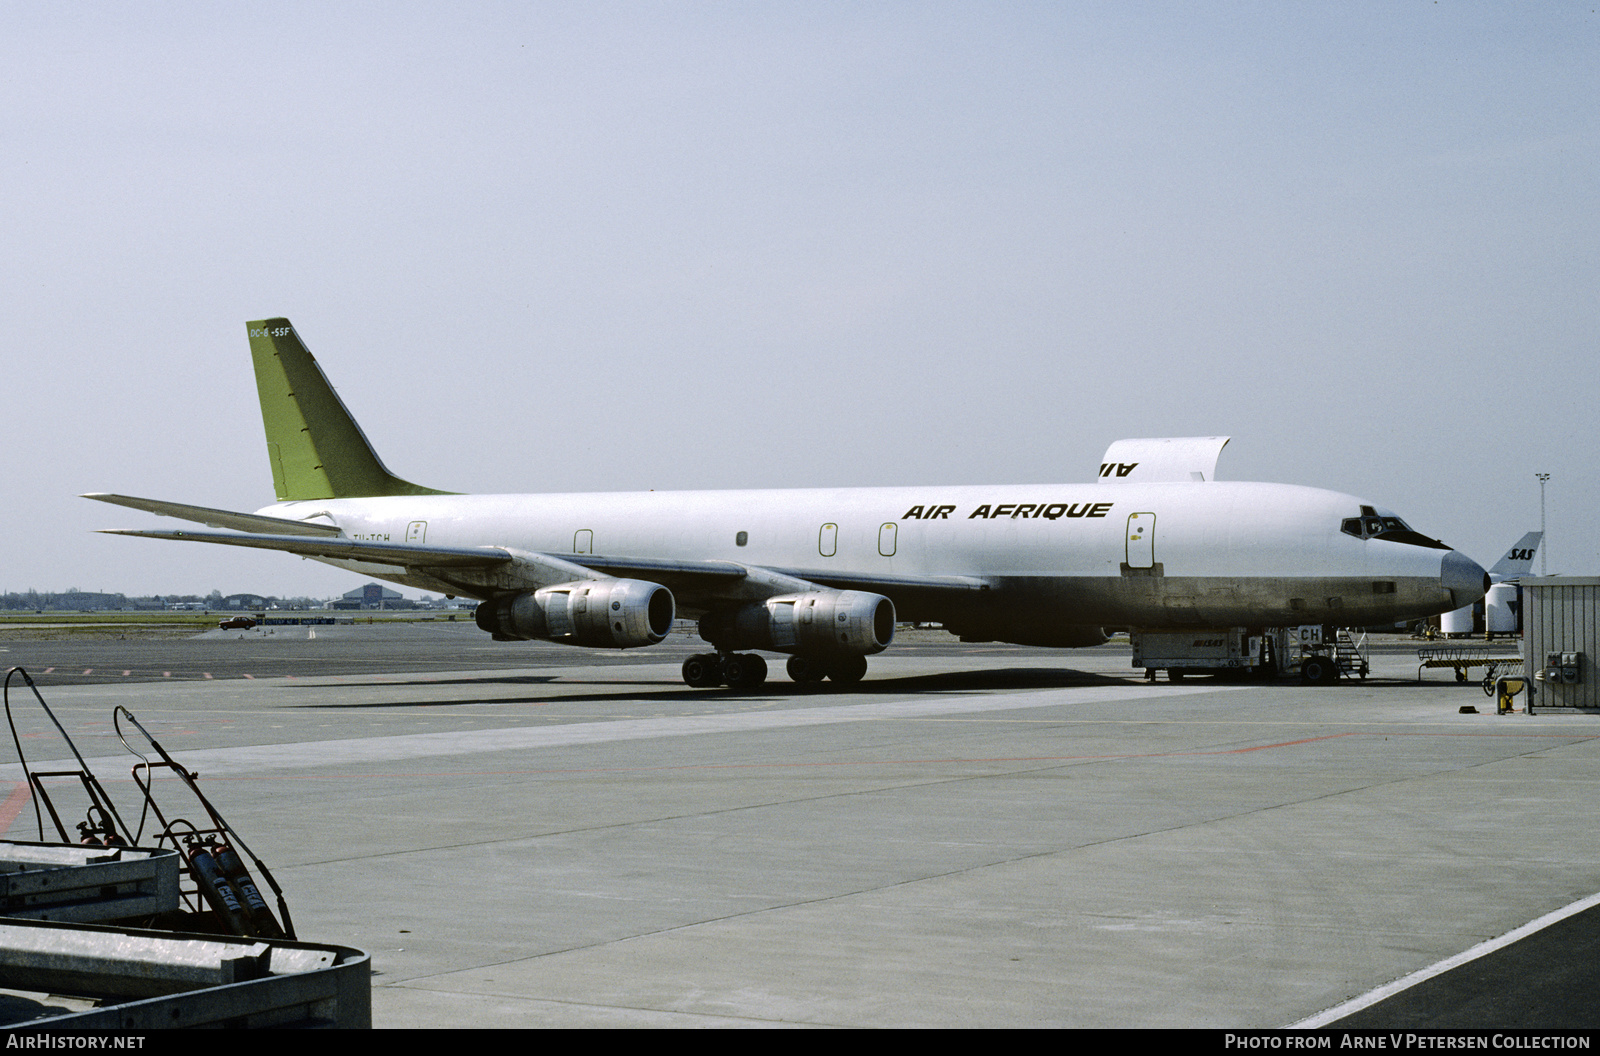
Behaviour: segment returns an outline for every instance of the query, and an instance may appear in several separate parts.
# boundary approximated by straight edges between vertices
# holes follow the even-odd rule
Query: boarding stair
[[[1353,639],[1348,629],[1339,628],[1336,632],[1334,659],[1342,676],[1365,679],[1370,671],[1367,636],[1365,631],[1359,632],[1359,639]]]

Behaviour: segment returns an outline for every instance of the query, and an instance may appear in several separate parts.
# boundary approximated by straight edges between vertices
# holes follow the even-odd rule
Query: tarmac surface
[[[959,644],[941,633],[905,633],[852,692],[800,688],[780,675],[756,691],[690,690],[677,667],[702,642],[677,637],[654,649],[615,654],[489,640],[468,623],[219,632],[177,641],[0,641],[0,666],[23,665],[131,824],[140,812],[110,713],[123,704],[177,757],[282,884],[301,938],[368,949],[374,961],[373,1020],[378,1027],[777,1026],[1005,1026],[1278,1028],[1301,1022],[1600,892],[1600,849],[1591,834],[1600,799],[1600,715],[1561,713],[1499,715],[1477,686],[1434,671],[1418,682],[1413,642],[1380,646],[1371,679],[1323,687],[1200,679],[1146,683],[1122,646],[1060,651]],[[1335,1021],[1335,1026],[1593,1028],[1600,925],[1591,909]],[[0,751],[0,831],[9,839],[38,839],[33,810],[10,746]],[[10,697],[24,751],[36,769],[69,753],[15,680]]]

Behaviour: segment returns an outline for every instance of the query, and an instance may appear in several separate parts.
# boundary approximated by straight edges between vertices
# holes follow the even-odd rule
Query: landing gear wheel
[[[685,683],[694,688],[708,688],[720,685],[723,680],[722,664],[720,658],[714,654],[696,654],[686,659],[682,666],[682,677]]]
[[[787,673],[794,682],[802,684],[813,684],[821,682],[826,676],[827,672],[819,662],[811,658],[799,656],[793,656],[787,661],[786,668]]]
[[[765,659],[756,654],[736,654],[726,658],[723,662],[722,669],[723,676],[728,686],[735,688],[751,688],[761,685],[767,678],[767,665]]]
[[[1313,656],[1303,661],[1301,671],[1302,682],[1306,684],[1319,685],[1332,685],[1338,677],[1338,669],[1330,658]]]
[[[861,681],[867,671],[868,663],[864,656],[853,656],[830,661],[827,666],[827,677],[834,682],[842,684],[853,684]]]

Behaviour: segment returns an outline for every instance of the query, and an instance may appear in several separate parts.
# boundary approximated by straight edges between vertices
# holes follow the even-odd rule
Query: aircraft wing
[[[912,609],[957,593],[964,595],[989,589],[989,584],[980,578],[961,576],[899,576],[765,567],[726,561],[678,561],[567,554],[564,559],[580,561],[586,568],[618,577],[635,577],[663,584],[689,609],[702,609],[715,602],[734,600],[757,600],[780,594],[798,593],[821,588],[864,591],[888,596],[900,608]]]
[[[814,570],[774,570],[780,574],[796,577],[817,585],[843,590],[862,590],[894,597],[907,592],[941,593],[982,591],[990,589],[991,584],[981,578],[965,576],[900,576],[860,573],[821,572]]]
[[[681,577],[695,577],[708,582],[728,582],[749,578],[787,577],[799,582],[779,585],[799,590],[818,585],[843,589],[870,590],[880,593],[887,589],[914,587],[932,587],[944,589],[977,590],[987,589],[988,584],[981,579],[961,576],[889,576],[873,574],[841,573],[802,569],[781,569],[765,566],[745,565],[729,561],[683,561],[580,555],[541,555],[549,557],[562,556],[569,560],[576,559],[586,567],[618,576],[637,576],[661,581]]]
[[[693,610],[729,600],[758,600],[769,596],[826,588],[864,591],[886,595],[903,607],[918,607],[944,597],[989,589],[987,581],[965,576],[895,576],[800,569],[773,569],[727,561],[692,561],[571,554],[529,553],[498,547],[457,547],[349,539],[335,526],[115,494],[93,493],[82,497],[197,522],[229,531],[104,529],[103,533],[281,551],[323,560],[353,561],[432,573],[461,590],[488,596],[516,589],[597,575],[646,579],[664,585]],[[531,562],[535,567],[518,576],[513,567]]]
[[[212,527],[262,534],[306,536],[338,536],[342,532],[337,526],[203,507],[160,500],[105,493],[88,493],[81,497],[196,522]]]

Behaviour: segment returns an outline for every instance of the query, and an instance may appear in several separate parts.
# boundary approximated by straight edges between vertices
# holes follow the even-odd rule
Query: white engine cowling
[[[566,583],[483,602],[475,610],[475,623],[498,640],[542,640],[588,647],[627,648],[657,644],[669,634],[675,615],[675,603],[669,590],[660,584],[628,579],[599,579]]]
[[[857,591],[812,591],[775,596],[737,609],[709,613],[700,620],[700,635],[721,650],[760,649],[814,656],[844,655],[867,656],[881,651],[892,642],[896,618],[893,601],[880,595]]]

